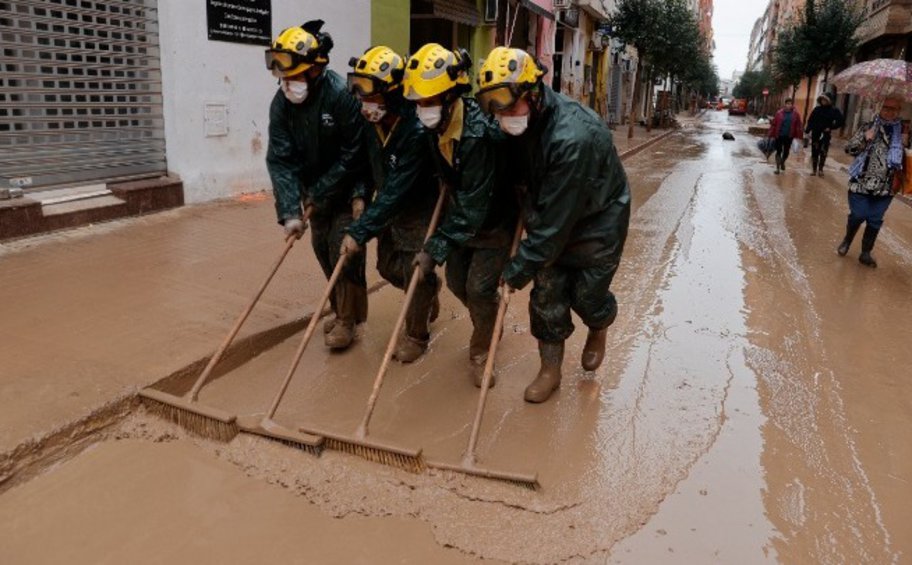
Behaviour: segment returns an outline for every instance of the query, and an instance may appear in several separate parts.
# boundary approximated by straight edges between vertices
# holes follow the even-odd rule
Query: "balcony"
[[[871,0],[868,6],[868,17],[859,29],[858,36],[862,44],[886,35],[899,35],[912,33],[912,0]]]

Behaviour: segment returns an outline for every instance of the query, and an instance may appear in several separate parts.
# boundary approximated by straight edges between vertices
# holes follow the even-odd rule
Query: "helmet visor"
[[[510,84],[502,84],[480,91],[476,94],[476,98],[483,111],[489,114],[504,110],[514,105],[519,98],[519,94]]]
[[[267,49],[265,52],[265,59],[266,67],[274,73],[285,73],[297,67],[302,64],[310,64],[314,63],[314,57],[305,57],[298,53],[284,50]]]
[[[374,78],[354,73],[349,73],[347,79],[347,84],[349,92],[362,96],[362,97],[371,96],[381,92],[376,80]]]

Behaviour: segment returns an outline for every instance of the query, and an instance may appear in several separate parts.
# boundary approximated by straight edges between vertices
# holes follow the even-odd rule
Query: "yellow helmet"
[[[350,92],[364,96],[370,96],[376,94],[384,94],[395,90],[401,86],[405,67],[404,59],[387,46],[376,46],[369,49],[359,58],[352,57],[348,63],[354,70],[348,74],[348,88]]]
[[[510,107],[526,92],[538,85],[545,73],[544,67],[533,57],[521,49],[505,47],[497,47],[491,52],[482,65],[478,78],[479,90],[476,97],[483,110],[490,113]]]
[[[423,46],[415,54],[411,56],[406,66],[403,84],[405,98],[414,101],[430,98],[455,89],[461,93],[470,90],[468,71],[471,67],[471,59],[465,49],[460,49],[456,52],[448,50],[436,43],[431,43]]]
[[[316,20],[297,26],[288,28],[282,31],[273,43],[271,48],[265,51],[266,67],[278,78],[289,77],[305,71],[315,65],[324,65],[329,62],[328,54],[333,45],[332,38],[327,34],[319,32],[323,24],[323,20]]]

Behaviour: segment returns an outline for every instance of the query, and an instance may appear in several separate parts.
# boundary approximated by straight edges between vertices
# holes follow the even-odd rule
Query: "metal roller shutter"
[[[0,186],[21,186],[26,189],[146,175],[166,171],[156,0],[0,0]]]

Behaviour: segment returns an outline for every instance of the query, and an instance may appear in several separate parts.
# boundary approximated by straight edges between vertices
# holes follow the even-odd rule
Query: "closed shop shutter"
[[[156,0],[0,0],[0,187],[11,185],[29,189],[56,185],[104,181],[163,173],[166,169]]]

